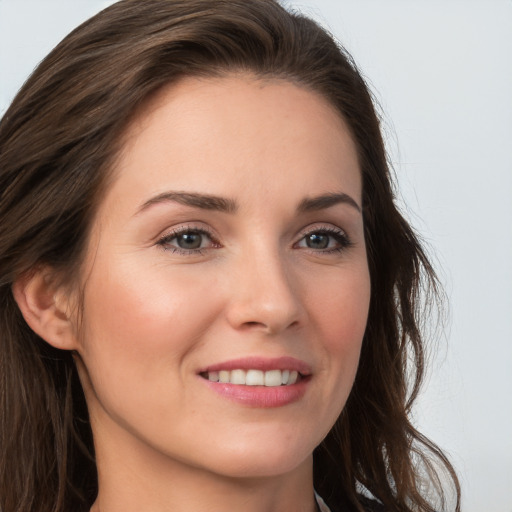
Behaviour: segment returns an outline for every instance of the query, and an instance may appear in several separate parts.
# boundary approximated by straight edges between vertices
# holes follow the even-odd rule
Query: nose
[[[247,251],[240,257],[235,270],[229,280],[229,303],[227,309],[227,319],[231,326],[238,330],[249,330],[260,331],[268,335],[278,334],[290,328],[299,326],[304,320],[305,311],[301,300],[297,281],[293,279],[291,268],[276,251]]]

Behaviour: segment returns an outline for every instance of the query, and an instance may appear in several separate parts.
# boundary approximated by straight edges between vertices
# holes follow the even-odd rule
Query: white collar
[[[315,498],[320,512],[331,512],[329,508],[325,503],[324,500],[315,492]]]

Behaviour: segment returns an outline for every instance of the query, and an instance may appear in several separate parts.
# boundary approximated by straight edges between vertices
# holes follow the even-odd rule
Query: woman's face
[[[370,287],[361,210],[361,181],[356,150],[344,122],[322,97],[288,82],[234,76],[215,79],[187,79],[161,92],[129,128],[125,148],[116,167],[116,176],[99,209],[93,227],[84,275],[85,290],[82,331],[76,343],[99,459],[119,456],[148,460],[232,476],[265,476],[283,474],[310,464],[312,451],[324,438],[342,410],[355,377],[368,310]]]

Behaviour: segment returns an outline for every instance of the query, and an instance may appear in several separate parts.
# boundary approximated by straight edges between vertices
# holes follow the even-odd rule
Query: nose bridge
[[[277,333],[299,322],[302,308],[296,287],[293,282],[289,263],[277,244],[272,244],[268,239],[242,248],[237,256],[236,270],[232,275],[229,317],[230,322],[235,328],[248,327],[263,330],[268,333]]]

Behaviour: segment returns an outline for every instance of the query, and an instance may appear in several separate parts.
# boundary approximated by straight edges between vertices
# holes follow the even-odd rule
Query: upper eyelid
[[[202,225],[200,226],[191,224],[183,225],[176,227],[170,228],[164,231],[155,238],[157,242],[168,238],[172,238],[178,236],[183,233],[190,232],[198,232],[209,236],[212,240],[216,240],[217,238],[214,232],[209,227]]]
[[[329,222],[325,223],[320,222],[318,223],[310,224],[304,228],[299,231],[298,236],[304,236],[310,233],[318,231],[325,231],[338,232],[347,236],[348,236],[347,230]]]

